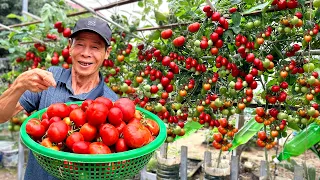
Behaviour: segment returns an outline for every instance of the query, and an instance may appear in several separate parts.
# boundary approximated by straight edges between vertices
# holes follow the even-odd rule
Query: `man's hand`
[[[22,73],[22,74],[18,76],[14,83],[18,83],[16,85],[19,87],[21,87],[21,90],[24,91],[28,90],[34,92],[40,92],[44,90],[46,90],[51,86],[56,86],[56,82],[51,72],[48,72],[48,71],[36,68]]]

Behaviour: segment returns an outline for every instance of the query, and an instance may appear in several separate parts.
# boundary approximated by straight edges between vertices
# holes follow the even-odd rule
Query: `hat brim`
[[[76,35],[77,34],[80,32],[85,31],[90,31],[96,33],[96,34],[100,35],[101,38],[105,41],[107,46],[110,46],[110,41],[106,38],[101,35],[103,34],[99,32],[88,28],[84,28],[80,29],[74,32],[70,35],[70,38],[74,38]]]

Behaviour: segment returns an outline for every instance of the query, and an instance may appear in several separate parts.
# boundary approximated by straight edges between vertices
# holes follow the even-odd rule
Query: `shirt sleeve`
[[[29,113],[33,112],[34,110],[38,110],[40,101],[41,93],[34,93],[30,91],[27,91],[20,97],[19,102],[24,109]]]

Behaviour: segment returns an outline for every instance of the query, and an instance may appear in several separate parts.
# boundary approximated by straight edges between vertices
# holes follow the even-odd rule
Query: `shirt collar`
[[[99,73],[99,77],[100,81],[97,87],[94,88],[94,89],[87,93],[84,93],[87,95],[83,96],[82,94],[77,95],[73,95],[76,97],[83,100],[87,99],[91,99],[93,100],[100,96],[102,96],[104,91],[104,81],[102,77],[103,77],[100,71]],[[64,83],[69,90],[73,93],[71,81],[71,68],[67,69],[65,69],[62,73],[58,81]]]

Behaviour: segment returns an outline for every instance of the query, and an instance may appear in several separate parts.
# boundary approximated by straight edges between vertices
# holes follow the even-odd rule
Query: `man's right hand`
[[[56,82],[51,72],[44,70],[36,68],[37,69],[34,69],[24,72],[18,76],[14,83],[18,88],[19,86],[19,90],[25,91],[28,90],[32,92],[40,92],[44,90],[46,90],[51,86],[56,86]]]

